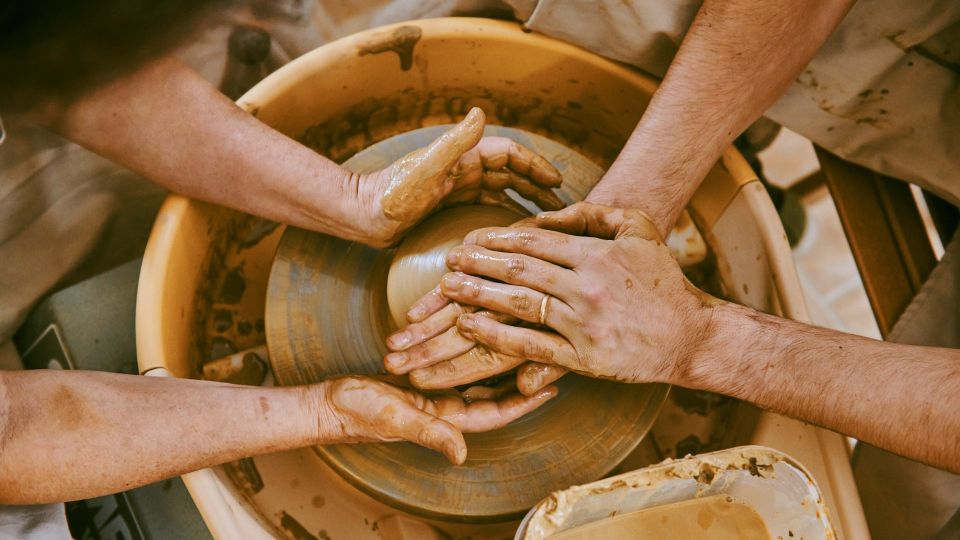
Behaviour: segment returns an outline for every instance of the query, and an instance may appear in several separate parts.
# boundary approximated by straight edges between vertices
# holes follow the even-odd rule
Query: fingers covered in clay
[[[491,351],[483,347],[473,347],[468,351],[452,359],[410,372],[409,377],[411,384],[420,389],[429,390],[444,389],[471,383],[509,371],[523,363],[525,359]]]
[[[558,391],[556,387],[547,387],[536,393],[529,396],[518,394],[512,394],[498,400],[480,400],[467,403],[457,398],[449,397],[436,398],[436,414],[441,418],[457,427],[465,433],[490,431],[504,426],[536,409],[557,395]]]
[[[519,215],[523,215],[529,212],[524,207],[514,200],[506,193],[502,191],[497,191],[485,189],[481,189],[477,202],[482,205],[497,206],[515,212]]]
[[[576,324],[576,317],[572,309],[559,297],[551,296],[543,310],[544,293],[525,287],[501,283],[466,274],[457,272],[445,274],[441,285],[445,294],[455,301],[511,316],[521,320],[533,323],[541,323],[561,331]],[[540,320],[541,310],[545,320]]]
[[[392,374],[405,374],[417,369],[429,366],[459,356],[474,347],[475,343],[461,335],[455,326],[440,334],[403,351],[389,353],[384,360],[385,367]]]
[[[389,336],[386,341],[387,348],[393,351],[403,351],[420,344],[429,339],[441,334],[453,326],[457,318],[463,313],[473,311],[473,307],[465,307],[449,302],[437,311],[420,321],[411,324]]]
[[[451,302],[442,294],[439,285],[433,289],[418,300],[409,308],[406,314],[407,320],[411,323],[421,322],[446,306]]]
[[[473,108],[461,122],[443,134],[429,146],[411,153],[395,162],[388,171],[388,182],[381,198],[381,207],[388,218],[405,223],[417,222],[439,203],[453,188],[456,180],[449,172],[460,162],[462,156],[477,144],[482,136],[486,115],[478,108]]]
[[[473,401],[484,400],[498,399],[509,394],[516,393],[518,390],[516,377],[509,377],[492,386],[482,385],[472,386],[461,392],[460,396],[468,403]],[[532,393],[527,393],[523,395],[532,395]]]
[[[481,400],[468,403],[458,396],[445,395],[432,398],[366,377],[351,376],[325,381],[320,420],[321,430],[326,433],[324,442],[330,443],[409,441],[442,453],[451,463],[461,464],[466,460],[467,449],[462,432],[477,432],[499,428],[535,409],[556,395],[558,389],[550,387],[529,396],[513,393],[499,400]]]
[[[524,198],[533,202],[543,210],[556,210],[565,206],[552,189],[559,186],[563,180],[560,174],[547,160],[512,140],[502,137],[485,137],[472,149],[463,155],[452,173],[455,179],[451,193],[446,202],[455,201],[461,203],[479,188],[484,192],[500,192],[511,188]]]
[[[548,161],[538,154],[513,140],[503,137],[485,137],[480,142],[477,149],[484,168],[488,170],[509,170],[530,179],[535,184],[544,187],[559,187],[562,181],[562,177],[559,171]]]
[[[528,227],[519,227],[515,225],[510,227],[490,227],[473,231],[464,238],[463,244],[467,246],[479,246],[493,251],[523,254],[567,268],[572,268],[581,262],[593,251],[599,247],[601,241],[591,238],[582,238],[559,232]]]
[[[563,201],[550,189],[537,185],[527,178],[509,170],[501,170],[491,171],[485,170],[482,174],[481,181],[482,187],[487,190],[503,190],[508,188],[512,189],[524,198],[533,202],[543,210],[557,210],[564,207]]]
[[[579,236],[588,236],[610,240],[622,236],[635,236],[649,240],[661,241],[660,235],[653,221],[643,211],[632,209],[623,209],[585,203],[578,203],[554,212],[545,212],[538,215],[536,221],[537,227]]]
[[[460,430],[451,423],[438,417],[435,413],[435,403],[420,394],[365,377],[352,376],[325,381],[326,395],[321,410],[326,412],[321,417],[321,425],[328,424],[326,428],[331,442],[362,442],[407,440],[442,453],[454,464],[462,463],[466,457],[466,445]]]
[[[521,358],[544,364],[557,365],[575,369],[579,366],[577,352],[568,340],[556,333],[504,324],[487,318],[476,317],[472,315],[463,315],[458,322],[458,330],[465,336],[492,351],[504,355]]]
[[[515,381],[516,387],[521,394],[526,395],[533,395],[548,385],[556,381],[567,373],[567,369],[561,366],[546,364],[535,362],[528,362],[518,368]]]
[[[507,283],[528,287],[563,298],[573,294],[577,277],[573,271],[528,255],[495,251],[474,245],[461,245],[450,250],[447,254],[446,261],[448,268],[454,271],[484,276]],[[441,281],[441,293],[448,298],[455,299],[448,294],[451,284]]]

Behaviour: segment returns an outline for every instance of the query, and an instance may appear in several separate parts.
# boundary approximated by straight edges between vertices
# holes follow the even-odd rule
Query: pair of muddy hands
[[[367,379],[350,378],[333,381],[328,399],[343,441],[409,440],[443,452],[453,463],[462,463],[466,451],[461,432],[494,430],[535,409],[557,394],[552,383],[569,371],[624,382],[660,382],[687,385],[696,375],[698,362],[715,337],[711,325],[717,300],[689,284],[649,217],[644,212],[580,203],[564,209],[549,188],[559,184],[559,174],[542,158],[506,139],[477,142],[482,132],[482,113],[476,110],[429,147],[402,158],[383,174],[387,187],[380,201],[384,216],[404,230],[439,205],[483,202],[514,207],[502,190],[509,186],[548,211],[510,226],[474,230],[446,256],[449,270],[438,287],[414,304],[406,314],[410,325],[387,338],[386,370],[395,375],[408,375],[411,383],[420,390],[445,390],[516,370],[516,377],[509,377],[496,387],[473,386],[461,394],[432,398]]]
[[[517,375],[495,388],[473,387],[464,392],[465,398],[491,399],[515,390],[532,397],[569,371],[628,383],[657,382],[688,385],[696,376],[697,362],[712,346],[714,307],[723,303],[696,288],[686,278],[649,217],[640,211],[580,203],[556,212],[545,212],[513,226],[481,229],[468,234],[462,245],[449,251],[446,262],[451,272],[443,277],[440,285],[413,305],[406,315],[411,324],[387,338],[389,353],[384,360],[386,369],[395,375],[407,374],[412,384],[425,391],[464,385],[516,369]]]
[[[370,210],[360,215],[371,216],[367,243],[376,247],[392,246],[411,228],[435,211],[452,206],[475,204],[499,206],[525,214],[525,209],[506,194],[508,187],[546,211],[563,208],[563,203],[551,189],[561,185],[561,175],[546,159],[512,140],[504,137],[483,137],[485,115],[481,109],[473,108],[461,122],[446,132],[430,145],[404,156],[387,168],[375,173],[360,176],[356,182],[362,206]]]
[[[480,109],[474,108],[464,119],[427,147],[408,154],[384,170],[355,178],[362,207],[372,210],[361,214],[371,216],[365,242],[378,247],[393,245],[412,227],[438,209],[465,204],[482,204],[500,206],[525,214],[525,210],[504,192],[508,187],[545,210],[561,209],[564,205],[551,189],[561,184],[561,174],[545,159],[514,141],[501,137],[483,137],[485,117]],[[319,384],[319,442],[366,442],[407,440],[441,452],[454,464],[464,463],[467,451],[462,433],[496,429],[535,409],[557,394],[552,386],[530,394],[497,395],[497,400],[466,401],[457,395],[430,397],[380,381],[363,377],[344,377]]]

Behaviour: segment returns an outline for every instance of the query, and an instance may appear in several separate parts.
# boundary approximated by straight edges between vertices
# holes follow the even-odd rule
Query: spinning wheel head
[[[468,457],[462,466],[451,466],[442,455],[409,443],[318,446],[315,451],[344,478],[378,500],[415,514],[445,520],[484,522],[514,519],[550,492],[599,479],[634,450],[656,417],[669,389],[663,385],[626,385],[568,375],[559,382],[560,394],[539,409],[505,427],[488,433],[467,434]],[[433,288],[446,271],[445,254],[470,231],[480,227],[508,225],[524,217],[500,208],[470,206],[441,211],[417,227],[398,248],[382,250],[290,227],[283,235],[272,269],[267,292],[266,331],[271,365],[279,385],[304,384],[343,374],[379,374],[384,372],[385,337],[404,322],[408,305]],[[575,152],[548,139],[514,129],[487,126],[487,133],[510,137],[548,158],[562,173],[565,181],[559,195],[568,202],[582,199],[603,173],[601,169]],[[345,165],[355,172],[374,171],[431,142],[445,129],[439,126],[402,134],[377,144],[352,157]]]

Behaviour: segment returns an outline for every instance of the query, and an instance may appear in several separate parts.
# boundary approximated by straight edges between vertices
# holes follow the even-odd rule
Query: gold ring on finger
[[[547,313],[548,303],[551,297],[545,294],[541,302],[539,312],[539,324],[546,326],[546,317]]]

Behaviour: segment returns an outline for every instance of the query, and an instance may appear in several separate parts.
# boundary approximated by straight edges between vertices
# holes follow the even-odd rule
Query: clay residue
[[[694,480],[704,489],[731,471],[742,470],[761,478],[774,478],[774,463],[784,461],[799,469],[803,469],[784,455],[763,447],[750,446],[738,449],[735,453],[724,451],[676,460],[668,459],[661,464],[590,484],[574,487],[551,494],[547,499],[539,504],[528,523],[525,538],[534,539],[547,538],[561,529],[578,507],[583,499],[615,491],[634,490],[648,492],[665,482],[674,482],[678,480]]]
[[[242,250],[250,248],[256,245],[265,237],[272,233],[279,225],[280,223],[260,218],[255,218],[246,234],[240,240],[238,250]]]
[[[602,538],[609,540],[635,539],[641,530],[642,537],[651,539],[724,540],[769,540],[771,536],[764,520],[755,509],[728,496],[712,496],[703,498],[684,501],[670,505],[658,506],[622,515],[613,516],[567,530],[550,537],[556,540],[576,540]]]
[[[391,31],[375,34],[368,39],[358,45],[358,54],[362,56],[370,54],[377,54],[390,51],[397,53],[400,60],[400,66],[403,71],[409,70],[413,64],[413,52],[416,44],[422,36],[422,31],[420,27],[411,25],[406,25],[395,28]]]
[[[284,511],[281,511],[280,522],[281,527],[287,532],[289,536],[295,540],[318,540],[318,538],[312,534],[294,518]]]
[[[264,483],[252,458],[242,458],[244,459],[222,465],[224,470],[237,488],[247,497],[251,497],[263,489]]]
[[[589,112],[590,108],[585,105],[580,109],[571,108],[565,103],[553,103],[546,99],[522,94],[518,92],[496,91],[477,86],[439,88],[427,91],[410,88],[388,98],[368,98],[337,115],[324,120],[306,129],[297,140],[329,158],[342,163],[363,149],[397,134],[429,126],[460,122],[474,105],[483,110],[488,123],[518,128],[548,137],[579,152],[602,168],[607,168],[617,156],[625,141],[601,118]]]

